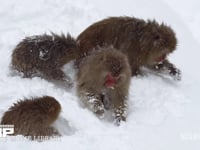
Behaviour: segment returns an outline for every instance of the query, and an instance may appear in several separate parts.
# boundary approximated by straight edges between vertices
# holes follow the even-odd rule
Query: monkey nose
[[[108,88],[114,87],[115,86],[117,79],[116,81],[115,77],[112,77],[114,76],[110,73],[108,73],[106,77],[105,86]]]

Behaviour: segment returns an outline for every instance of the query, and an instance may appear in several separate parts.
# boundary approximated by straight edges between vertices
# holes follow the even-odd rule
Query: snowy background
[[[26,97],[47,95],[54,96],[61,103],[62,107],[61,115],[55,125],[64,136],[60,139],[53,139],[49,141],[40,143],[36,142],[31,142],[25,139],[17,138],[0,138],[0,150],[8,150],[12,149],[19,150],[69,149],[80,150],[176,150],[200,150],[200,144],[200,72],[199,68],[200,62],[200,32],[199,28],[200,24],[200,4],[199,0],[182,1],[183,0],[124,0],[78,0],[10,0],[8,1],[0,0],[0,118],[7,109],[17,100]],[[89,25],[108,16],[123,16],[126,15],[146,19],[155,19],[160,22],[164,22],[171,26],[177,34],[178,42],[178,46],[177,51],[170,56],[170,60],[176,64],[182,71],[183,77],[181,82],[175,82],[150,74],[144,77],[132,78],[129,99],[129,109],[127,122],[118,127],[114,126],[112,122],[105,120],[100,120],[88,110],[80,106],[74,89],[70,90],[63,89],[40,78],[24,79],[19,76],[11,76],[9,67],[12,51],[16,44],[26,36],[40,34],[51,31],[58,33],[64,32],[65,33],[69,32],[75,37]],[[73,75],[73,70],[68,69]]]

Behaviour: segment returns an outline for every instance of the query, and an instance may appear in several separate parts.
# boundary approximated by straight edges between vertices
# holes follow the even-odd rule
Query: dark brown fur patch
[[[26,38],[17,45],[13,52],[12,56],[12,60],[11,64],[13,68],[24,74],[24,77],[31,77],[36,74],[40,73],[41,75],[42,76],[48,79],[63,80],[68,80],[69,78],[61,69],[64,65],[70,61],[75,59],[76,58],[78,53],[77,51],[77,47],[75,39],[68,34],[67,36],[63,35],[65,34],[59,35],[52,33],[52,35],[48,35],[46,34],[28,37]]]
[[[31,139],[38,139],[46,136],[48,137],[56,135],[60,135],[59,134],[51,125],[58,117],[60,113],[61,109],[61,107],[59,103],[55,98],[47,96],[43,96],[45,97],[36,98],[21,100],[16,103],[5,112],[0,123],[6,125],[6,124],[10,125],[14,125],[14,135],[19,135],[30,136]]]

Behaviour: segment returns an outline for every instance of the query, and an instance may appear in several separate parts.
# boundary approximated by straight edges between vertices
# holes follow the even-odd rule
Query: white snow
[[[62,110],[60,118],[54,124],[63,135],[60,139],[54,139],[44,142],[32,142],[19,136],[12,138],[0,138],[0,150],[7,150],[13,149],[18,150],[46,149],[51,150],[58,149],[91,150],[148,150],[200,150],[200,144],[200,104],[200,71],[198,66],[200,63],[199,55],[200,43],[200,33],[199,29],[200,23],[200,2],[197,0],[184,1],[178,0],[125,0],[121,1],[111,0],[40,0],[29,1],[29,0],[17,0],[1,1],[0,2],[0,58],[0,118],[7,109],[16,101],[25,97],[48,95],[55,97],[62,104]],[[67,90],[57,86],[52,83],[40,78],[36,77],[32,79],[25,79],[17,75],[10,75],[9,65],[13,48],[26,36],[42,34],[51,31],[58,33],[64,32],[65,33],[69,32],[75,37],[88,26],[92,23],[108,16],[123,16],[126,15],[133,16],[145,19],[155,19],[161,22],[163,21],[172,27],[176,31],[178,39],[178,47],[176,52],[170,56],[170,60],[174,62],[182,71],[182,81],[178,82],[152,74],[147,73],[144,77],[136,77],[132,78],[128,103],[129,105],[127,122],[123,123],[117,128],[112,121],[104,119],[100,120],[89,110],[80,106],[79,101],[76,95],[75,89]]]

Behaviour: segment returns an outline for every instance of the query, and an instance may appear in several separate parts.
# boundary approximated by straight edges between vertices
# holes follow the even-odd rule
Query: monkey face
[[[108,57],[105,62],[105,64],[107,72],[105,76],[105,81],[104,86],[107,88],[114,88],[114,86],[116,86],[121,79],[122,74],[124,66],[125,66],[122,61],[123,60],[119,58],[117,59],[113,57]]]
[[[105,83],[104,84],[106,88],[114,88],[114,87],[117,83],[120,78],[120,76],[114,76],[110,73],[108,73],[105,78]]]
[[[145,32],[141,38],[140,43],[141,41],[141,47],[143,51],[147,53],[147,63],[149,64],[153,64],[158,63],[164,61],[168,54],[174,51],[176,47],[177,41],[175,35],[175,34],[171,28],[163,24],[159,25],[155,22],[149,22],[148,25],[148,29],[147,27],[148,32]]]
[[[173,52],[176,48],[177,42],[175,35],[175,34],[171,28],[163,24],[161,24],[161,25],[152,31],[152,41],[153,39],[152,44],[153,42],[152,48],[155,50],[160,51],[160,53],[167,53],[165,54]]]

